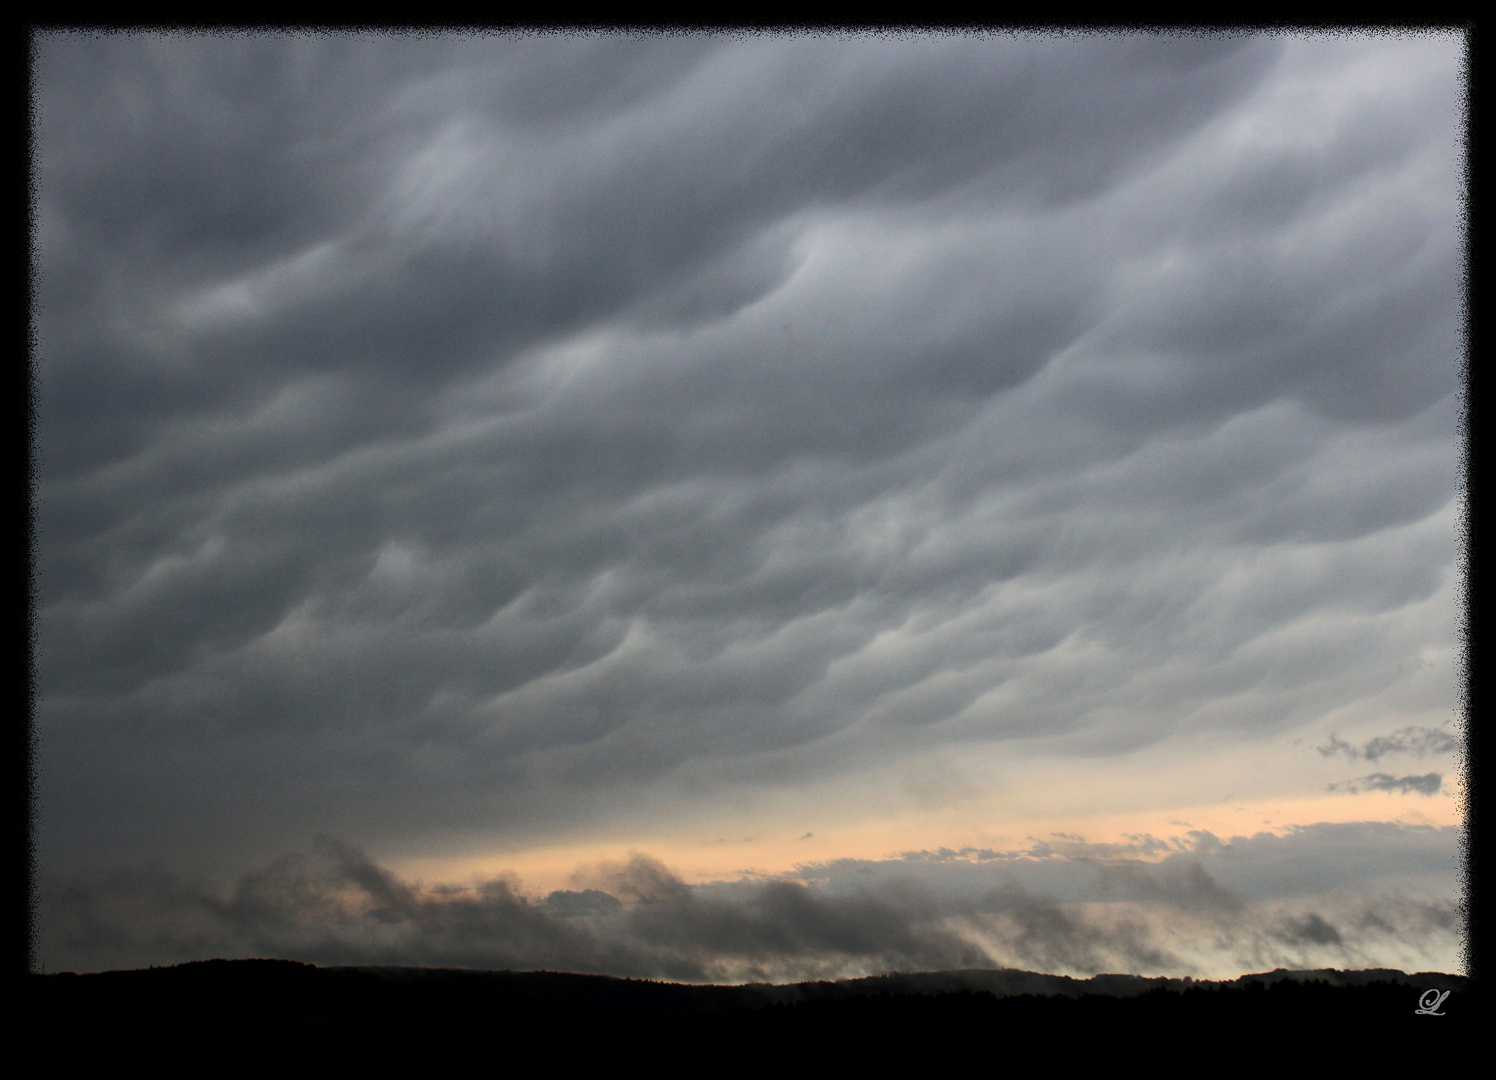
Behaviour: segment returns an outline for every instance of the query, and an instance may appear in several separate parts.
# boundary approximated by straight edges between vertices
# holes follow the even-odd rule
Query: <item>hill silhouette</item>
[[[1007,969],[896,974],[851,980],[789,984],[693,985],[567,973],[373,967],[320,967],[287,960],[213,960],[145,970],[30,975],[24,1010],[29,1035],[49,1044],[76,1042],[79,1031],[119,1051],[197,1042],[222,1048],[419,1046],[475,1036],[559,1041],[572,1054],[601,1053],[616,1041],[661,1040],[674,1047],[744,1045],[785,1047],[810,1043],[869,1046],[966,1037],[1003,1038],[1135,1036],[1146,1031],[1301,1033],[1328,1031],[1439,1040],[1475,1028],[1475,987],[1463,976],[1390,970],[1272,971],[1223,982],[1113,974],[1084,979]],[[1438,998],[1437,1015],[1419,1014],[1419,1005]]]

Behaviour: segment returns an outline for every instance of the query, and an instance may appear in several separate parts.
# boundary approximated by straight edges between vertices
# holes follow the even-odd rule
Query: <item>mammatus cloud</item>
[[[1409,726],[1386,736],[1378,736],[1359,746],[1342,739],[1332,732],[1326,743],[1316,748],[1321,755],[1327,757],[1339,753],[1354,761],[1361,757],[1372,762],[1387,754],[1405,754],[1419,757],[1452,752],[1458,748],[1458,743],[1454,736],[1442,729],[1418,726]]]
[[[46,934],[53,965],[92,971],[215,956],[276,956],[323,964],[378,964],[564,970],[694,981],[785,981],[906,971],[1008,966],[1078,976],[1106,971],[1224,977],[1269,967],[1449,966],[1457,930],[1454,904],[1387,891],[1345,895],[1259,897],[1222,887],[1209,873],[1233,847],[1252,872],[1284,855],[1260,839],[1197,837],[1173,844],[1176,853],[1161,862],[1015,852],[974,860],[958,857],[807,868],[801,879],[746,880],[690,887],[648,855],[579,870],[578,888],[530,899],[512,877],[430,887],[397,878],[349,844],[323,838],[309,855],[287,855],[220,892],[149,867],[76,882],[50,899]],[[1309,860],[1318,844],[1311,833],[1273,840]],[[1416,830],[1396,839],[1426,848],[1428,837]],[[920,864],[944,874],[909,875]]]
[[[1430,773],[1419,776],[1411,776],[1396,777],[1390,774],[1378,772],[1355,780],[1327,785],[1327,791],[1343,791],[1354,794],[1364,791],[1393,791],[1405,794],[1415,791],[1425,795],[1433,795],[1438,793],[1442,784],[1442,776],[1437,773]]]
[[[1153,746],[1181,732],[1293,731],[1398,680],[1400,707],[1425,717],[1454,699],[1433,673],[1394,674],[1401,658],[1449,646],[1458,464],[1458,39],[1255,36],[563,37],[333,38],[269,35],[43,35],[37,49],[41,797],[50,864],[98,868],[121,852],[256,866],[312,830],[413,843],[487,829],[507,843],[577,835],[647,804],[672,819],[710,793],[821,782],[975,743],[1093,755]]]

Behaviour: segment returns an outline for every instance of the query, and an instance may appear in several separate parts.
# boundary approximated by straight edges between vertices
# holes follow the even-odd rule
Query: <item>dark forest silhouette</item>
[[[316,966],[281,960],[214,960],[146,970],[30,976],[26,1006],[30,1038],[64,1046],[82,1032],[98,1045],[118,1048],[174,1046],[195,1039],[223,1047],[448,1045],[453,1038],[560,1039],[569,1054],[603,1054],[602,1045],[644,1039],[674,1046],[741,1045],[786,1047],[831,1041],[861,1046],[935,1039],[1136,1036],[1148,1031],[1299,1033],[1332,1031],[1439,1040],[1473,1030],[1478,1016],[1472,984],[1462,976],[1389,970],[1270,972],[1223,983],[1107,974],[1084,980],[1013,970],[939,972],[784,985],[690,985],[567,973]]]

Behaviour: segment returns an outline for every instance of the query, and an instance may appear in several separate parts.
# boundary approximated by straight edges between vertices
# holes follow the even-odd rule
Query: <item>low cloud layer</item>
[[[1451,967],[1458,942],[1455,906],[1438,898],[1444,837],[1436,830],[1367,825],[1326,827],[1224,842],[1206,833],[1170,840],[1174,853],[1160,861],[1035,851],[923,853],[893,860],[805,867],[797,877],[688,886],[657,860],[644,855],[578,870],[576,888],[529,898],[511,875],[460,885],[425,886],[401,880],[346,843],[322,838],[310,855],[286,855],[221,893],[145,868],[78,883],[53,898],[46,932],[55,965],[90,970],[218,956],[276,956],[324,964],[393,964],[501,969],[553,969],[693,981],[784,981],[910,971],[1004,966],[1076,976],[1108,971],[1220,977],[1279,967]],[[1320,858],[1335,844],[1382,843],[1381,882],[1349,881],[1327,872]],[[1296,863],[1317,878],[1308,892],[1285,886],[1284,862]]]

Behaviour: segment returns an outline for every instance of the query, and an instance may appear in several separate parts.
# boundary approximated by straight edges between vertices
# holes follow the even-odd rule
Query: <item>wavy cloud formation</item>
[[[398,880],[344,849],[277,862],[315,833],[351,838],[388,860],[663,843],[755,834],[769,805],[784,837],[940,819],[955,831],[888,842],[913,849],[1007,834],[1000,812],[1085,832],[1098,806],[1188,820],[1180,807],[1324,800],[1326,760],[1443,753],[1456,707],[1461,300],[1461,35],[1173,34],[96,34],[46,31],[35,36],[37,703],[40,861],[55,886],[42,913],[82,955],[271,948],[310,956],[566,966],[702,977],[1017,960],[1054,965],[1198,963],[1155,913],[1177,910],[1232,957],[1253,942],[1352,955],[1369,933],[1346,908],[1272,916],[1229,877],[1244,848],[1192,871],[1120,869],[1062,902],[1038,886],[1107,857],[1050,836],[1018,879],[1020,889],[919,906],[935,880],[967,872],[936,858],[889,861],[918,885],[848,893],[787,878],[742,895],[683,885],[647,862],[539,899],[502,880],[440,891]],[[1384,811],[1394,792],[1441,824],[1452,819],[1443,773],[1355,781]],[[971,802],[953,784],[902,782],[947,760],[974,762]],[[142,871],[83,889],[109,867],[157,861],[182,877]],[[1108,786],[1141,753],[1150,759],[1130,792]],[[1162,774],[1199,788],[1157,802]]]

